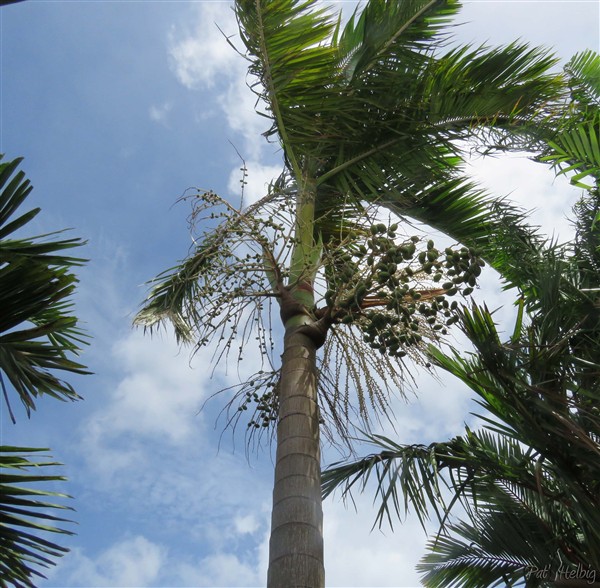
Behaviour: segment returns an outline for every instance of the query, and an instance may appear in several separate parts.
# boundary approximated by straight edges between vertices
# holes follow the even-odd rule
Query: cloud
[[[556,177],[549,166],[533,162],[523,154],[508,154],[498,158],[488,157],[472,160],[469,164],[469,171],[492,195],[500,197],[505,196],[527,211],[532,211],[531,221],[542,228],[542,232],[550,237],[559,235],[562,242],[573,237],[573,228],[567,219],[572,207],[583,192],[570,185],[568,179],[563,176]]]
[[[236,555],[229,553],[218,553],[204,558],[196,565],[188,563],[180,564],[176,570],[182,586],[215,587],[247,587],[264,585],[264,576],[257,570],[253,561],[247,562],[243,561]]]
[[[158,543],[151,541],[142,535],[137,535],[130,538],[120,539],[96,555],[87,553],[78,548],[71,551],[61,563],[61,578],[65,578],[65,585],[72,586],[130,588],[158,586],[231,587],[261,586],[264,575],[257,565],[256,547],[237,554],[222,552],[211,554],[197,559],[169,549]],[[55,574],[51,572],[49,576],[50,583]]]
[[[192,442],[203,430],[204,420],[199,412],[207,394],[210,371],[199,361],[195,362],[198,369],[190,369],[187,350],[180,351],[172,337],[167,336],[151,338],[143,335],[141,331],[132,331],[116,341],[109,352],[111,360],[106,362],[114,370],[111,381],[104,382],[109,391],[102,404],[97,406],[82,424],[80,449],[95,476],[106,486],[116,483],[116,475],[126,470],[143,470],[156,456],[149,449],[149,441],[160,440],[160,450],[179,448]]]
[[[257,103],[258,98],[248,86],[245,73],[246,63],[240,59],[244,68],[236,77],[231,79],[226,92],[219,97],[219,101],[224,111],[229,127],[234,131],[241,134],[245,141],[243,148],[245,152],[244,157],[253,158],[258,158],[268,145],[263,135],[271,126],[271,120],[257,114],[256,109],[262,106],[261,102]]]
[[[166,102],[161,105],[157,106],[153,104],[149,109],[149,115],[152,120],[161,124],[166,125],[167,123],[167,117],[173,106],[171,102]]]
[[[355,495],[357,510],[350,503],[346,509],[338,494],[324,502],[324,523],[325,561],[327,585],[334,587],[411,587],[421,585],[414,566],[424,552],[426,537],[415,516],[411,516],[403,523],[395,522],[395,533],[386,526],[381,530],[372,528],[375,520],[375,510],[371,504],[373,494]]]
[[[234,521],[234,525],[237,532],[241,534],[252,534],[256,532],[260,526],[260,524],[255,515],[253,513],[243,516],[239,516],[235,517]]]
[[[92,558],[84,554],[83,550],[76,549],[66,556],[61,570],[69,585],[74,586],[101,587],[138,587],[155,585],[160,575],[161,570],[166,564],[168,553],[167,549],[151,541],[140,535],[119,541],[100,553],[98,557]]]
[[[116,342],[112,350],[113,360],[125,373],[113,392],[105,409],[96,414],[91,425],[100,429],[103,435],[111,437],[124,433],[148,436],[158,435],[176,445],[185,442],[198,424],[197,414],[205,397],[205,371],[201,365],[199,370],[190,369],[186,351],[180,351],[172,336],[150,338],[139,331],[133,331],[123,339]]]
[[[190,89],[203,88],[212,88],[218,80],[229,79],[245,69],[244,63],[229,44],[226,37],[230,37],[237,31],[237,27],[234,14],[229,4],[223,3],[201,3],[195,6],[194,24],[172,29],[169,36],[169,53],[171,60],[171,69],[182,84]]]
[[[225,36],[231,37],[232,42],[239,42],[238,29],[234,14],[228,4],[214,3],[201,3],[195,6],[192,23],[173,28],[169,37],[169,53],[171,61],[171,69],[180,83],[191,90],[206,90],[216,87],[216,102],[224,113],[229,128],[243,137],[244,143],[240,149],[244,158],[258,158],[267,144],[262,134],[267,130],[271,123],[256,113],[257,96],[248,88],[247,71],[248,64],[229,44]]]

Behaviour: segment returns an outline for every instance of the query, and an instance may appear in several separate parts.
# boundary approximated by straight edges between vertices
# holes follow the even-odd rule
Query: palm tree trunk
[[[279,394],[279,417],[277,433],[277,445],[268,577],[268,588],[287,588],[299,587],[324,588],[324,569],[322,523],[322,503],[320,485],[320,458],[319,419],[316,392],[316,346],[314,341],[305,334],[294,329],[287,332],[285,338]]]

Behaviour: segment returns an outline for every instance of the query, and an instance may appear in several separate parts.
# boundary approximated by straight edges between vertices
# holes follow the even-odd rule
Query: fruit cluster
[[[447,333],[446,327],[457,321],[458,302],[447,300],[459,292],[466,296],[471,294],[484,264],[474,249],[463,247],[459,249],[447,248],[442,252],[435,248],[434,241],[428,240],[418,253],[418,246],[424,244],[420,238],[415,236],[400,243],[397,242],[396,233],[398,226],[380,223],[370,226],[370,235],[365,244],[358,244],[337,256],[333,263],[334,270],[330,275],[330,286],[325,296],[326,303],[331,309],[335,322],[358,326],[363,332],[364,341],[374,349],[394,357],[405,357],[406,348],[419,343],[425,335],[432,337]]]

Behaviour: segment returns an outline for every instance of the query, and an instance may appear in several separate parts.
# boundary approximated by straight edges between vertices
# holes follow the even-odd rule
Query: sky
[[[215,23],[229,36],[236,28],[229,2],[31,0],[0,9],[0,150],[6,158],[25,157],[22,168],[35,186],[27,207],[43,207],[29,231],[38,234],[64,228],[88,241],[80,253],[91,261],[78,271],[77,313],[92,338],[81,359],[95,374],[68,378],[85,400],[72,404],[43,399],[30,419],[20,410],[13,426],[2,404],[0,444],[50,447],[70,482],[55,488],[73,495],[77,534],[64,540],[70,551],[39,586],[72,587],[260,586],[265,584],[273,465],[270,448],[247,457],[243,434],[223,433],[219,398],[202,405],[218,389],[236,383],[235,371],[220,365],[211,379],[210,351],[190,357],[189,350],[178,348],[168,330],[151,338],[130,325],[147,292],[147,281],[185,256],[192,242],[186,226],[187,206],[175,202],[189,186],[210,190],[239,201],[240,153],[248,165],[247,199],[258,199],[281,169],[280,153],[261,136],[268,124],[254,113],[254,98],[246,86],[245,61],[225,42]],[[357,510],[335,496],[324,503],[325,561],[328,587],[419,586],[415,565],[424,553],[425,535],[414,516],[391,528],[372,529],[376,512],[370,492],[355,497]],[[577,51],[600,48],[600,5],[597,0],[482,0],[464,3],[455,33],[461,42],[504,44],[519,39],[554,49],[564,63]],[[529,210],[547,233],[567,240],[571,231],[566,217],[580,192],[550,170],[521,156],[473,161],[472,172],[493,194],[508,195]],[[469,392],[450,377],[419,374],[417,395],[393,401],[396,432],[385,431],[402,443],[428,443],[460,433],[476,406]],[[500,294],[497,278],[489,271],[475,297],[499,309],[499,320],[511,322],[510,298]],[[334,448],[323,446],[323,464],[341,459]],[[350,11],[354,4],[340,1],[333,8]]]

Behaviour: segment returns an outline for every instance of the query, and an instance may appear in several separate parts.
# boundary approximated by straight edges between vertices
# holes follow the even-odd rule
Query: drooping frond
[[[537,259],[520,258],[523,265],[532,264],[526,271],[515,269],[522,295],[512,336],[503,342],[491,313],[484,307],[464,308],[461,324],[477,353],[446,353],[430,347],[430,360],[467,384],[477,395],[488,416],[481,417],[486,429],[427,447],[402,446],[383,438],[372,438],[382,451],[350,464],[335,464],[323,473],[325,495],[338,486],[346,493],[353,489],[363,490],[369,479],[375,479],[375,496],[381,504],[376,521],[402,515],[411,506],[421,516],[445,505],[434,491],[444,480],[467,509],[470,522],[447,526],[434,542],[421,570],[428,571],[426,586],[464,586],[499,585],[525,577],[525,565],[541,568],[556,563],[557,554],[572,565],[600,566],[600,532],[598,469],[600,461],[600,420],[597,409],[598,396],[600,314],[598,310],[598,273],[590,270],[589,259],[568,256],[570,249],[547,246],[539,251]],[[578,215],[582,228],[578,240],[584,240],[597,231],[597,198],[592,195],[580,205]],[[425,505],[413,497],[411,488],[421,487]]]
[[[458,437],[445,443],[434,443],[428,446],[420,445],[400,445],[385,437],[378,435],[368,435],[366,439],[382,451],[350,463],[333,464],[324,471],[322,477],[323,496],[327,496],[340,486],[345,497],[355,490],[363,491],[372,477],[376,480],[375,499],[381,502],[376,521],[380,526],[385,519],[393,527],[393,516],[401,518],[412,508],[422,523],[429,518],[431,512],[436,513],[438,520],[442,521],[446,507],[441,488],[449,488],[451,480],[456,493],[453,500],[464,500],[465,494],[476,490],[475,480],[482,481],[503,477],[507,482],[518,476],[516,466],[522,465],[526,458],[518,445],[504,445],[501,439],[483,432],[468,431],[466,437]],[[506,457],[507,461],[500,460],[500,456]]]
[[[508,285],[522,284],[525,279],[525,274],[532,265],[523,263],[524,259],[534,261],[544,246],[544,240],[537,230],[528,223],[528,214],[504,199],[494,198],[464,179],[453,179],[444,184],[434,186],[408,206],[389,204],[398,215],[425,223],[458,241],[478,250],[483,259],[499,272]]]
[[[260,332],[260,350],[268,357],[272,351],[271,329],[263,326],[263,319],[269,321],[270,298],[279,298],[279,290],[286,276],[281,270],[279,256],[286,255],[286,243],[290,238],[289,210],[276,194],[271,194],[242,212],[212,192],[198,191],[183,199],[192,199],[193,207],[190,219],[190,227],[202,226],[203,232],[188,257],[150,282],[152,288],[144,305],[135,318],[135,324],[151,329],[167,321],[171,323],[180,342],[195,343],[198,348],[217,341],[217,357],[227,356],[234,345],[241,352],[243,346],[254,333],[255,322]]]

